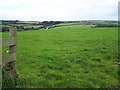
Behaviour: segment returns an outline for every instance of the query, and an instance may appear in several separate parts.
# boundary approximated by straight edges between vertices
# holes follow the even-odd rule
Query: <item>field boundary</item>
[[[13,75],[15,77],[17,74],[16,74],[16,44],[17,44],[17,40],[16,40],[17,39],[16,36],[17,36],[17,28],[16,27],[11,27],[9,28],[9,39],[3,42],[6,42],[6,44],[9,44],[7,45],[9,47],[9,50],[5,52],[7,52],[9,53],[8,56],[6,57],[7,60],[2,59],[2,64],[3,64],[3,67],[6,71],[10,72],[11,75]],[[4,46],[4,45],[3,45]],[[8,58],[7,58],[8,57]]]

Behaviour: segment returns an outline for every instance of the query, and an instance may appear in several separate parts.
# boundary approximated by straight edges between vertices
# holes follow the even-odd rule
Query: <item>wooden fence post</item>
[[[9,60],[8,64],[10,73],[11,73],[15,78],[17,74],[16,73],[16,40],[17,28],[15,27],[11,27],[9,30]]]

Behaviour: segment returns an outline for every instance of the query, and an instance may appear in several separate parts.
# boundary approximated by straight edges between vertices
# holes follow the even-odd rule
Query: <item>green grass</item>
[[[17,87],[32,88],[83,88],[87,87],[88,88],[103,88],[113,86],[118,84],[118,67],[116,63],[117,57],[117,43],[118,41],[117,36],[118,38],[117,28],[93,28],[77,25],[73,25],[69,26],[64,26],[55,28],[48,30],[38,30],[34,31],[18,32],[17,35],[17,72],[20,78],[20,84],[19,81]]]

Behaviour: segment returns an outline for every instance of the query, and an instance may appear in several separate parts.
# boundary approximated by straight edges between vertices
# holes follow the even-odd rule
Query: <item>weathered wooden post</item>
[[[15,78],[17,74],[16,73],[16,37],[17,31],[16,27],[11,27],[9,30],[9,60],[8,64],[10,73],[11,73]]]

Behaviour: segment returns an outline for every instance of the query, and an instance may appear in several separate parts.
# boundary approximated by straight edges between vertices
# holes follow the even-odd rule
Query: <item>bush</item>
[[[118,25],[116,24],[99,24],[95,27],[118,27]]]
[[[2,27],[2,32],[8,32],[9,31],[9,27]]]
[[[15,88],[15,81],[13,77],[10,73],[11,72],[6,71],[3,67],[2,74],[2,88]]]

